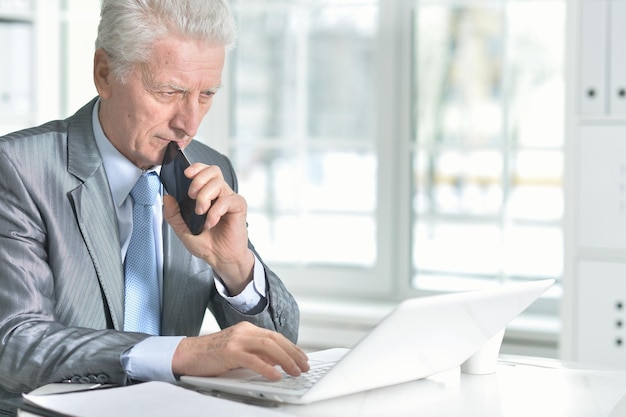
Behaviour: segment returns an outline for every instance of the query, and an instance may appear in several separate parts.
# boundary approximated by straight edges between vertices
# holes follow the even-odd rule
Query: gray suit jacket
[[[103,381],[123,384],[127,380],[119,358],[125,350],[147,337],[143,334],[123,332],[124,279],[117,222],[112,199],[104,169],[94,138],[91,119],[95,99],[66,120],[52,122],[0,138],[0,399],[48,383],[64,380]],[[221,326],[225,327],[244,320],[278,331],[296,342],[299,317],[297,304],[274,273],[265,266],[268,294],[268,307],[257,315],[243,315],[229,305],[215,290],[212,270],[208,264],[190,255],[168,225],[164,223],[164,269],[162,327],[162,335],[198,335],[207,306]],[[226,180],[236,192],[236,177],[228,158],[194,140],[185,151],[192,160],[220,166]]]

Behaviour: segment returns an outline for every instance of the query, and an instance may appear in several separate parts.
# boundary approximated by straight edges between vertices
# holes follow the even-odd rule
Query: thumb
[[[190,233],[190,232],[181,214],[179,206],[176,200],[173,196],[169,195],[164,195],[163,200],[163,204],[164,208],[163,213],[164,218],[174,231],[179,238],[183,236],[186,233]]]

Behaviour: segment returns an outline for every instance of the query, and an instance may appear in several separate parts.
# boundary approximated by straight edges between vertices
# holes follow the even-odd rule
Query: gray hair
[[[236,38],[236,29],[234,19],[230,9],[225,0],[102,0],[101,17],[95,46],[104,50],[110,58],[111,71],[118,80],[123,81],[135,65],[147,63],[150,56],[152,44],[158,40],[174,34],[201,40],[213,45],[223,46],[229,49],[233,46]]]

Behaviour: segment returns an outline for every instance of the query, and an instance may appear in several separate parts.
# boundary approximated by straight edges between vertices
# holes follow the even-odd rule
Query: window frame
[[[296,297],[308,300],[345,300],[357,302],[392,303],[411,297],[437,294],[439,291],[413,287],[412,244],[413,219],[412,206],[412,158],[417,146],[413,141],[414,130],[412,108],[414,86],[413,75],[413,40],[415,0],[379,1],[379,33],[376,49],[376,59],[378,91],[375,95],[378,111],[378,121],[375,146],[378,162],[377,178],[378,182],[376,219],[377,229],[377,263],[371,268],[361,268],[338,266],[269,264]],[[212,138],[207,143],[228,155],[233,151],[228,129],[230,76],[228,62],[224,72],[224,87],[202,126],[200,136],[225,139],[217,144]],[[558,315],[561,291],[559,286],[528,309],[528,312],[556,319]],[[263,248],[257,248],[263,257]],[[254,244],[254,234],[249,237]]]

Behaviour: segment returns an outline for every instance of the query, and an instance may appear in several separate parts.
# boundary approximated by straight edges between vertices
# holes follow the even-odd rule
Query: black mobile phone
[[[184,170],[191,164],[176,142],[170,142],[166,150],[161,169],[160,178],[167,192],[175,198],[179,205],[182,217],[193,234],[196,235],[200,233],[206,218],[206,214],[200,215],[195,213],[196,200],[189,197],[188,192],[191,183],[191,179],[187,178],[184,174]]]

